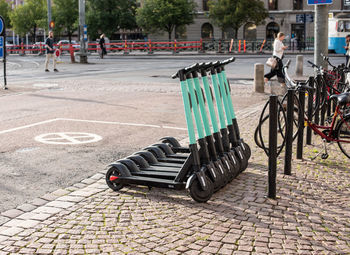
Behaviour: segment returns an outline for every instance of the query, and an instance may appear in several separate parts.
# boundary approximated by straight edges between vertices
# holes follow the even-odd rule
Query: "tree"
[[[104,33],[107,37],[111,38],[113,34],[121,29],[133,29],[137,27],[135,18],[136,6],[136,0],[88,0],[87,5],[87,12],[86,16],[88,29],[88,33],[91,38],[97,38],[100,33]]]
[[[264,2],[259,0],[209,0],[209,18],[222,29],[222,32],[228,28],[232,28],[235,32],[235,40],[237,37],[238,29],[247,22],[251,22],[257,25],[263,24],[266,17],[268,17],[268,11],[264,7]]]
[[[54,0],[52,10],[53,16],[53,20],[55,23],[54,32],[59,34],[63,31],[64,31],[68,34],[69,42],[71,42],[72,35],[76,31],[78,27],[79,15],[78,0]]]
[[[138,8],[136,14],[136,19],[137,23],[145,32],[150,33],[155,33],[161,31],[169,32],[168,33],[169,42],[171,39],[171,35],[173,31],[176,26],[180,26],[192,24],[194,22],[196,3],[192,0],[145,0],[142,7]]]
[[[7,28],[10,27],[11,27],[10,22],[9,14],[11,11],[12,10],[10,6],[6,1],[7,0],[0,0],[0,13],[4,20],[5,24]]]
[[[17,6],[14,11],[10,13],[10,18],[14,31],[20,35],[24,37],[26,33],[30,32],[35,43],[36,41],[36,31],[38,27],[45,27],[47,23],[47,19],[46,12],[47,14],[46,0],[26,0],[23,5]]]

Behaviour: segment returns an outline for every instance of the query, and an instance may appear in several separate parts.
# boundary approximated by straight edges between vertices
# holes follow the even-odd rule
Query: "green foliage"
[[[121,29],[133,29],[137,27],[135,18],[136,6],[136,0],[87,0],[87,8],[86,19],[88,28],[88,32],[89,36],[93,39],[98,37],[102,33],[106,34],[107,37],[112,38],[114,33]]]
[[[42,28],[46,26],[47,22],[47,11],[46,0],[26,0],[23,5],[17,6],[14,11],[10,13],[10,18],[14,31],[20,35],[24,37],[26,33],[30,32],[35,40],[36,32],[37,28],[40,27]]]
[[[52,13],[53,21],[55,22],[54,31],[56,35],[58,35],[65,31],[68,35],[70,42],[71,40],[72,34],[77,30],[79,22],[79,7],[78,0],[54,0],[52,8]]]
[[[193,23],[195,15],[195,11],[196,5],[193,0],[145,0],[142,6],[137,9],[136,18],[137,23],[145,32],[150,33],[155,33],[164,31],[168,33],[170,41],[171,39],[171,34],[176,26],[180,26],[187,25]]]
[[[11,26],[10,21],[9,14],[12,10],[10,6],[6,1],[7,0],[0,0],[0,14],[3,18],[4,19],[6,28],[12,27]]]
[[[237,32],[240,27],[248,22],[251,22],[257,25],[263,24],[266,17],[268,17],[268,11],[264,7],[264,2],[259,0],[209,0],[209,16],[212,21],[220,27],[223,31],[228,28],[232,28],[235,32],[235,37],[237,40]]]

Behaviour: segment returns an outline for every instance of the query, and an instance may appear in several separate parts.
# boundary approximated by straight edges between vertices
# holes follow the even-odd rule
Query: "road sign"
[[[84,41],[87,41],[87,25],[84,25]]]
[[[308,5],[319,5],[328,4],[332,4],[333,2],[333,0],[308,0]]]
[[[0,35],[2,35],[4,31],[4,21],[2,17],[0,17]]]
[[[3,58],[4,56],[4,37],[2,36],[0,36],[0,58]]]

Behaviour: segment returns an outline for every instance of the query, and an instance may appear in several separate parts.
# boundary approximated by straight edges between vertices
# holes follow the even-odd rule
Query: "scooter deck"
[[[128,177],[118,176],[114,176],[117,177],[118,182],[122,184],[133,184],[151,187],[167,188],[171,189],[180,190],[185,188],[186,183],[184,182],[176,182],[173,180],[168,180],[159,178],[155,178],[140,176],[132,176]],[[110,177],[114,177],[113,175]]]

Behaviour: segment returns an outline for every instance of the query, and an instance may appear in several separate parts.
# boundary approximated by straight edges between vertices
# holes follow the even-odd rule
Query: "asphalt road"
[[[158,56],[108,56],[102,60],[94,56],[89,57],[89,64],[69,64],[69,56],[63,56],[58,66],[59,72],[44,72],[44,56],[9,56],[7,65],[8,73],[7,78],[9,90],[0,90],[0,212],[15,207],[52,191],[72,185],[106,168],[108,163],[128,155],[156,141],[161,137],[170,135],[182,139],[187,137],[180,90],[177,80],[170,79],[171,74],[183,67],[197,62],[221,60],[229,56]],[[239,114],[257,108],[265,99],[264,95],[256,102],[250,101],[254,62],[264,63],[267,56],[239,56],[236,62],[227,67],[228,76],[231,82],[235,106]],[[343,62],[345,58],[335,58],[330,60],[336,64]],[[304,73],[311,74],[312,68],[305,68]],[[295,55],[286,58],[295,59]],[[291,74],[294,69],[292,63]],[[312,60],[311,56],[305,58]]]

